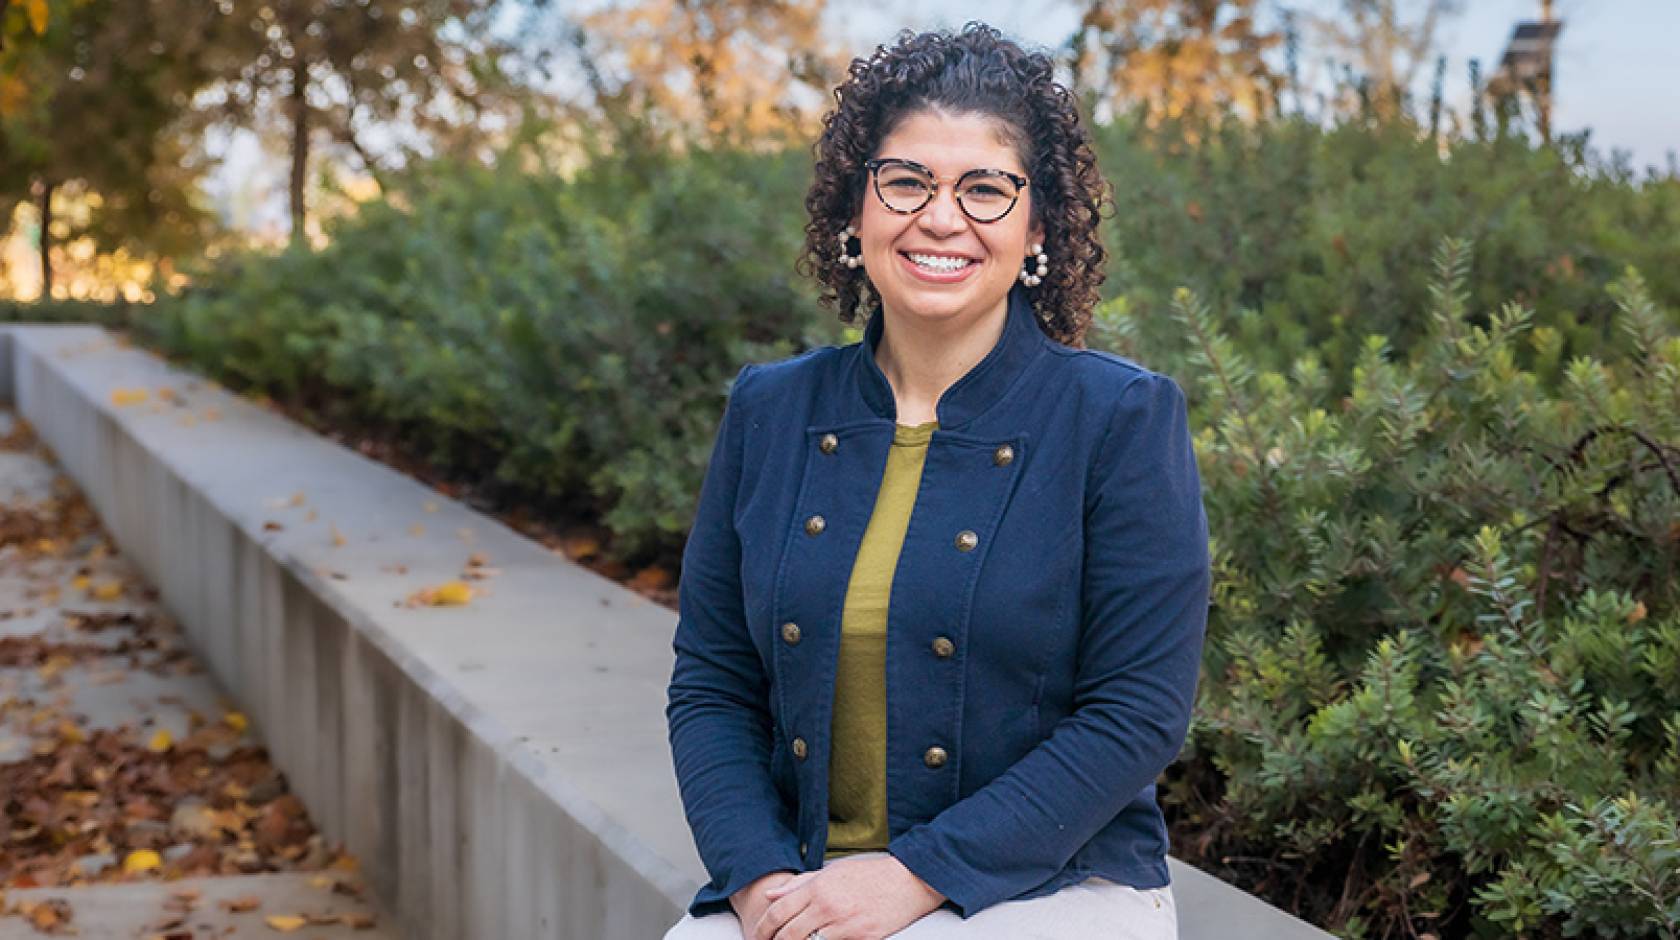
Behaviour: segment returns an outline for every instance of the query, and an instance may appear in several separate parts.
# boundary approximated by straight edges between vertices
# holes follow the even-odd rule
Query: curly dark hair
[[[1054,63],[1048,55],[1028,52],[990,26],[970,21],[960,31],[900,32],[892,49],[880,45],[868,59],[853,59],[847,79],[833,91],[838,104],[823,119],[824,131],[815,145],[814,179],[806,197],[806,244],[798,269],[823,284],[822,302],[837,309],[842,323],[853,324],[866,291],[871,314],[880,309],[880,296],[861,268],[851,268],[837,260],[837,238],[857,212],[866,191],[864,163],[873,157],[882,140],[907,116],[933,108],[955,114],[983,114],[997,120],[1032,180],[1032,217],[1043,226],[1045,250],[1053,261],[1040,286],[1027,289],[1043,331],[1068,346],[1082,346],[1104,276],[1105,251],[1097,231],[1102,209],[1112,203],[1106,183],[1098,171],[1094,149],[1071,92],[1053,79]]]

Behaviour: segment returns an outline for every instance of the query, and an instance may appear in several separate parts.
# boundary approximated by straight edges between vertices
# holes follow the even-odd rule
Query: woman
[[[1165,938],[1177,935],[1155,779],[1181,749],[1194,698],[1209,591],[1207,530],[1182,391],[1172,380],[1112,354],[1081,349],[1105,259],[1096,228],[1106,192],[1070,94],[1052,80],[1052,63],[973,23],[960,33],[909,35],[853,64],[818,146],[805,262],[848,323],[866,298],[871,312],[862,342],[741,369],[720,425],[683,562],[668,720],[679,788],[700,855],[711,877],[666,940],[877,940],[881,938]]]

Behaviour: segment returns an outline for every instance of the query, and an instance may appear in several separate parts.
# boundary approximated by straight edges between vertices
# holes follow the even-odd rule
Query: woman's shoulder
[[[824,345],[776,360],[746,363],[741,369],[730,394],[738,407],[751,409],[762,403],[784,402],[802,396],[838,371],[846,346]]]
[[[1050,359],[1054,367],[1063,373],[1058,379],[1058,384],[1070,384],[1080,391],[1084,401],[1110,401],[1117,404],[1123,399],[1136,395],[1182,394],[1182,390],[1170,375],[1152,369],[1133,359],[1107,350],[1072,347],[1053,341],[1046,344],[1053,354]]]

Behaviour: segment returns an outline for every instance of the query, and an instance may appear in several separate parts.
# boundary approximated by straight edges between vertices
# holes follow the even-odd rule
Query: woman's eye
[[[889,188],[904,192],[918,192],[923,191],[927,188],[925,183],[918,180],[906,178],[887,180],[884,185]]]

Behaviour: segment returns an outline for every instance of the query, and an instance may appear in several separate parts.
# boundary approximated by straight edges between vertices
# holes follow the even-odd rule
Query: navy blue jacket
[[[1114,354],[1068,347],[1045,335],[1017,286],[999,342],[943,395],[889,599],[886,669],[889,851],[966,918],[999,901],[1040,896],[1095,874],[1144,889],[1168,884],[1167,837],[1154,782],[1184,744],[1196,689],[1210,590],[1208,532],[1183,392],[1174,381]],[[711,878],[689,906],[695,917],[728,909],[728,896],[768,872],[818,870],[825,853],[832,708],[843,604],[856,552],[871,514],[896,422],[896,400],[873,355],[883,318],[875,315],[860,342],[741,369],[718,430],[683,560],[667,718],[680,794],[702,860]]]

